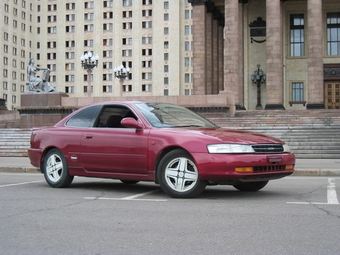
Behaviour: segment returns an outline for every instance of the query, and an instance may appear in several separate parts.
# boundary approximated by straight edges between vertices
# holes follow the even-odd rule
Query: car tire
[[[244,182],[233,185],[234,187],[240,191],[250,192],[254,192],[259,190],[265,187],[269,181],[262,181],[258,182]]]
[[[206,182],[200,179],[197,167],[192,158],[187,152],[181,149],[176,149],[166,154],[161,160],[158,167],[157,172],[157,177],[161,188],[164,192],[172,197],[177,198],[190,198],[198,196],[204,190],[206,186]]]
[[[57,149],[51,149],[51,150],[47,152],[46,156],[44,158],[42,168],[46,182],[52,187],[57,188],[62,188],[67,187],[72,183],[74,176],[69,175],[67,163],[65,158],[63,154]]]

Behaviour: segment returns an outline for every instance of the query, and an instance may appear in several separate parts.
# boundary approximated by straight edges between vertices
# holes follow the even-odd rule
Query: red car
[[[33,128],[28,153],[32,165],[41,169],[48,184],[52,187],[60,188],[69,186],[75,176],[97,177],[118,179],[127,184],[134,184],[140,181],[152,181],[158,184],[164,192],[173,197],[186,198],[197,196],[205,189],[206,185],[225,184],[232,185],[240,191],[256,191],[262,189],[270,180],[277,179],[294,173],[295,157],[285,143],[275,138],[256,133],[247,132],[221,128],[206,119],[184,107],[166,103],[130,101],[112,101],[99,103],[84,107],[72,113],[52,127]]]

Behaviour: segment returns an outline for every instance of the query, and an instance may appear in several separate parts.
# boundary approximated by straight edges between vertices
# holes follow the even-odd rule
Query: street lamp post
[[[125,68],[123,65],[121,65],[114,68],[114,73],[115,77],[119,79],[120,83],[120,96],[122,96],[123,85],[124,81],[128,76],[130,71],[130,68],[128,67]]]
[[[257,70],[255,70],[251,76],[251,79],[253,83],[257,85],[257,101],[256,110],[262,110],[263,108],[261,104],[261,84],[265,83],[266,79],[266,75],[265,74],[260,68],[260,64],[257,65]]]
[[[82,67],[86,70],[87,70],[87,79],[88,85],[87,87],[88,97],[91,97],[91,75],[93,68],[98,67],[99,57],[100,56],[92,54],[90,51],[80,57]]]

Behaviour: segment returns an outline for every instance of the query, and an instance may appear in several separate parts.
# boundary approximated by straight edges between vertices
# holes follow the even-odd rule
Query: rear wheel
[[[158,167],[157,172],[157,176],[161,187],[163,191],[172,197],[179,198],[190,198],[198,196],[206,187],[206,182],[201,180],[199,177],[198,171],[196,166],[190,155],[186,151],[179,149],[177,149],[170,152],[163,157]]]
[[[72,182],[74,177],[69,175],[67,163],[63,154],[57,149],[51,149],[46,155],[43,162],[42,168],[46,182],[52,187],[59,188],[68,187],[71,183]]]
[[[241,191],[252,192],[258,191],[259,190],[266,186],[269,181],[261,181],[259,182],[246,182],[240,183],[233,185],[235,188]]]

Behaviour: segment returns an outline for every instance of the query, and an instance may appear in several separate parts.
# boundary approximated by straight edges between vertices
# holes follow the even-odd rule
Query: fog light
[[[285,169],[288,170],[293,170],[294,169],[294,165],[286,165]]]
[[[237,167],[236,169],[235,167],[235,171],[239,173],[252,173],[253,171],[253,167]]]

